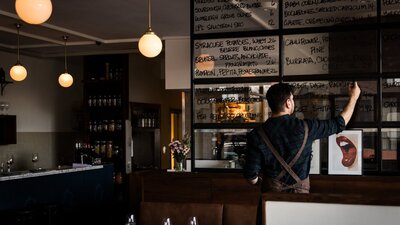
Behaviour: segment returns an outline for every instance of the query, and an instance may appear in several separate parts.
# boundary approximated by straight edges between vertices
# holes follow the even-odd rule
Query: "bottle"
[[[91,107],[92,107],[92,96],[89,96],[88,102],[88,106]]]
[[[100,153],[101,157],[105,157],[106,155],[106,141],[101,141],[100,149]]]
[[[112,141],[108,141],[106,147],[106,157],[109,159],[111,159],[113,154],[113,143]]]
[[[97,125],[97,121],[94,121],[92,126],[92,130],[93,132],[97,132],[98,130],[97,131],[98,126]]]
[[[92,99],[92,107],[96,107],[97,105],[97,96],[93,96]]]
[[[103,120],[103,125],[102,130],[106,132],[107,132],[109,128],[108,125],[108,120]]]
[[[97,102],[97,106],[100,107],[102,106],[102,96],[100,96],[102,95],[98,96]]]
[[[126,225],[136,225],[136,222],[134,214],[131,214],[128,218]]]
[[[97,156],[100,156],[100,141],[95,141],[94,147],[94,151]]]
[[[93,128],[92,121],[89,121],[89,128],[88,126],[89,132],[91,132],[93,131]]]
[[[113,99],[112,101],[112,97],[110,94],[107,99],[107,106],[111,107],[113,103],[112,104]]]
[[[119,106],[118,107],[122,105],[122,102],[121,95],[118,95],[117,100],[117,105],[115,106]]]
[[[121,131],[122,129],[122,124],[121,120],[117,120],[116,125],[116,131]]]
[[[112,106],[115,106],[113,107],[117,106],[117,96],[115,95],[113,95],[112,104]]]
[[[110,132],[114,132],[115,130],[115,125],[114,120],[110,120],[109,127],[108,125],[108,129]]]

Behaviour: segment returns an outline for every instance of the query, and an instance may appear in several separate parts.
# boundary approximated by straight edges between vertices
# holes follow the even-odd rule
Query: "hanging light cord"
[[[17,64],[20,64],[20,58],[19,56],[20,52],[19,48],[20,42],[20,36],[19,38],[20,34],[20,30],[21,24],[17,23],[16,22],[17,32]]]
[[[151,0],[148,0],[148,16],[149,14],[148,21],[148,25],[149,31],[153,30],[151,28]]]
[[[68,36],[63,36],[64,41],[65,43],[64,47],[64,51],[65,61],[64,59],[65,65],[65,73],[67,73],[67,42]]]

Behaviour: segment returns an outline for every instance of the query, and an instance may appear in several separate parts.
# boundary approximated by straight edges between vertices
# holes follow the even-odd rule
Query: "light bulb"
[[[43,23],[48,20],[51,15],[52,11],[52,5],[51,0],[16,0],[15,5],[16,11],[19,17],[24,21],[30,24],[39,24]]]
[[[58,79],[59,84],[63,87],[67,88],[71,86],[73,83],[73,78],[69,73],[65,72],[66,73],[61,74]]]
[[[15,64],[10,70],[10,75],[12,79],[16,81],[20,81],[24,80],[27,76],[27,70],[20,64]]]
[[[140,39],[138,44],[139,50],[144,56],[151,58],[156,57],[161,52],[162,48],[162,42],[160,38],[153,32],[149,31],[147,31]]]

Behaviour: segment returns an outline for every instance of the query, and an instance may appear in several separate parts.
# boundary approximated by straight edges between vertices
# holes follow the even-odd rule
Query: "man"
[[[246,163],[244,167],[244,177],[252,184],[262,183],[262,188],[263,192],[269,191],[282,192],[309,193],[309,175],[312,150],[312,142],[317,139],[324,138],[343,130],[349,121],[353,113],[355,105],[360,94],[360,89],[356,81],[349,86],[349,100],[340,115],[330,120],[321,120],[315,119],[305,120],[301,120],[291,116],[294,112],[295,106],[293,95],[294,88],[290,85],[282,83],[272,85],[267,92],[266,97],[272,112],[271,117],[260,127],[252,130],[248,135],[247,140],[247,150]]]

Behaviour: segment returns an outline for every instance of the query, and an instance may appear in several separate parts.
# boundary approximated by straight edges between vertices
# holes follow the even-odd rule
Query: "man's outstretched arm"
[[[358,99],[361,91],[356,81],[353,84],[349,85],[349,99],[346,105],[340,115],[342,116],[344,120],[346,125],[347,125],[351,118],[354,111],[355,106]]]

